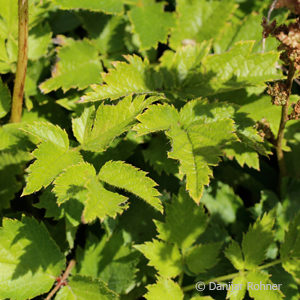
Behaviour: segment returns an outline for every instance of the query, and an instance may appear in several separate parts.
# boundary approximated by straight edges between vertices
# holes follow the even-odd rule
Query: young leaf
[[[251,269],[255,268],[261,264],[265,258],[266,253],[267,249],[273,241],[273,233],[272,229],[274,224],[274,219],[271,214],[265,214],[262,218],[257,220],[254,225],[249,228],[248,232],[244,235],[242,243],[242,249],[244,256],[245,268],[252,270]],[[260,241],[259,243],[256,241]]]
[[[111,291],[103,281],[99,279],[93,279],[90,277],[76,275],[71,277],[68,281],[68,284],[60,289],[55,298],[55,300],[75,300],[79,299],[108,300],[116,300],[120,298],[115,292]]]
[[[183,300],[184,296],[184,295],[179,285],[172,280],[167,278],[159,277],[156,283],[151,285],[146,286],[146,287],[148,291],[145,297],[148,300],[168,299],[177,300]]]
[[[188,267],[190,271],[191,271],[195,274],[203,273],[210,269],[217,264],[218,260],[218,256],[220,251],[221,245],[220,243],[211,243],[207,244],[200,244],[193,247],[188,250],[185,254],[185,260]]]
[[[204,231],[206,227],[207,223],[207,217],[202,206],[197,206],[195,203],[182,188],[179,193],[178,197],[173,197],[171,204],[167,204],[165,209],[166,215],[165,221],[164,223],[156,221],[157,230],[159,234],[158,237],[163,240],[167,242],[175,243],[178,247],[184,251],[192,245],[196,240]]]
[[[143,253],[145,257],[149,260],[149,265],[154,267],[162,277],[170,278],[171,277],[175,277],[180,274],[183,270],[182,260],[181,255],[177,246],[160,241],[155,239],[151,242],[147,242],[141,245],[135,245],[134,247],[138,250]]]
[[[65,266],[65,258],[55,243],[50,236],[46,228],[43,224],[39,224],[35,219],[26,217],[21,221],[3,218],[3,227],[0,228],[0,298],[19,299],[31,299],[44,293],[48,292],[54,283],[56,277],[60,275]]]
[[[109,105],[101,104],[97,110],[95,120],[93,124],[93,128],[84,136],[84,140],[83,149],[91,151],[100,152],[104,151],[112,142],[116,137],[129,130],[135,122],[137,116],[149,105],[153,102],[158,100],[160,98],[154,97],[150,97],[146,99],[144,95],[142,96],[137,96],[133,100],[131,96],[127,97],[119,102],[115,105]]]
[[[41,84],[40,88],[43,93],[48,93],[56,90],[60,88],[65,92],[72,88],[84,89],[85,88],[92,84],[100,83],[101,79],[100,74],[102,70],[102,67],[98,57],[98,52],[88,40],[77,41],[69,39],[63,42],[63,46],[61,46],[57,49],[58,55],[58,61],[54,67],[52,73],[52,77]]]
[[[138,5],[134,5],[131,9],[128,14],[131,21],[133,25],[134,32],[136,32],[139,38],[141,45],[141,50],[148,49],[152,47],[156,48],[159,41],[160,42],[165,43],[169,32],[171,27],[174,27],[175,21],[172,14],[168,12],[164,12],[165,3],[157,3],[153,0],[141,0]]]
[[[118,62],[114,63],[115,69],[110,69],[108,74],[102,74],[105,84],[92,86],[94,91],[87,94],[80,99],[83,101],[94,101],[103,100],[109,98],[112,100],[120,99],[119,98],[133,94],[156,94],[156,89],[161,87],[161,78],[150,65],[147,59],[143,60],[139,57],[135,55],[125,57],[128,63],[122,62]]]
[[[99,179],[111,185],[119,188],[124,189],[136,195],[144,200],[156,209],[162,212],[162,207],[160,199],[157,197],[161,194],[154,188],[156,184],[152,179],[146,176],[146,173],[138,169],[133,166],[121,161],[109,161],[102,167],[98,175]]]
[[[23,191],[22,195],[28,195],[48,186],[63,170],[72,165],[79,163],[82,159],[80,154],[74,150],[65,149],[57,146],[49,141],[41,143],[38,147],[33,153],[36,160],[33,164],[31,164],[27,170],[29,174],[26,179],[26,185]]]

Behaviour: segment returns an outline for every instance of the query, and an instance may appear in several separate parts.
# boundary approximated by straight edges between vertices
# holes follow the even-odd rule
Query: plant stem
[[[14,88],[13,92],[12,107],[10,121],[14,123],[21,121],[23,101],[25,83],[27,66],[28,56],[28,0],[18,0],[18,14],[19,18],[18,27],[18,55],[17,68]]]
[[[243,271],[239,272],[238,272],[222,276],[218,277],[212,278],[204,282],[204,284],[208,284],[211,282],[221,282],[230,280],[240,275],[241,273],[241,272],[247,273],[247,271]],[[259,270],[266,269],[268,268],[278,264],[282,262],[281,261],[280,259],[274,261],[261,266],[256,269]],[[195,289],[195,284],[192,284],[181,289],[185,292],[190,291]]]
[[[276,141],[276,150],[278,162],[280,173],[280,178],[281,178],[287,175],[287,171],[284,159],[284,156],[282,148],[282,144],[284,136],[284,131],[288,118],[289,100],[291,92],[293,81],[293,80],[295,73],[295,68],[293,64],[294,63],[290,63],[288,74],[287,83],[286,81],[287,86],[288,96],[287,100],[285,104],[282,108],[280,124]]]
[[[46,300],[50,300],[61,287],[66,284],[66,281],[72,269],[75,265],[76,264],[75,260],[71,260],[68,265],[65,271],[60,279],[60,280],[57,284],[48,295],[45,299]]]

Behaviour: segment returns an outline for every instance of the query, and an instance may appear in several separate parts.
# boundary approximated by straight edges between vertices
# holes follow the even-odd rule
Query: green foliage
[[[98,279],[93,281],[91,278],[82,276],[73,276],[71,280],[69,281],[68,286],[62,288],[57,294],[55,298],[57,300],[67,299],[68,300],[83,299],[87,299],[112,300],[119,299],[118,295],[107,288],[106,284],[102,281]]]
[[[287,82],[287,65],[282,67],[284,56],[275,37],[262,40],[262,18],[267,16],[269,4],[258,0],[90,0],[28,0],[29,8],[28,66],[24,86],[24,102],[21,123],[13,124],[9,121],[18,54],[18,0],[0,0],[0,299],[46,299],[54,289],[53,299],[100,299],[195,300],[228,299],[232,300],[299,299],[300,267],[299,163],[300,151],[299,119],[297,113],[300,90],[294,81],[288,113],[296,119],[287,121],[282,140],[286,172],[278,171],[278,135],[283,107],[273,105],[265,87],[276,82]],[[296,16],[284,8],[274,8],[270,20],[282,25],[294,22]],[[239,285],[239,289],[209,290],[209,282],[231,285]],[[207,285],[205,291],[196,291],[196,284],[199,280]],[[264,289],[262,285],[279,285],[279,289]]]
[[[46,228],[42,223],[40,224],[33,218],[26,217],[21,221],[10,219],[3,219],[3,226],[1,227],[0,244],[1,258],[0,262],[1,266],[0,298],[23,299],[32,298],[48,291],[54,283],[56,277],[60,274],[64,267],[65,259],[58,247],[50,236]]]
[[[174,19],[172,14],[164,12],[164,3],[156,3],[152,0],[141,0],[138,4],[133,6],[129,13],[129,17],[133,25],[134,30],[137,34],[139,38],[141,46],[141,50],[148,49],[152,47],[156,47],[158,42],[166,42],[167,38],[170,28],[174,26]]]
[[[101,82],[100,73],[102,69],[101,65],[98,59],[98,52],[88,40],[78,41],[67,39],[62,36],[60,36],[58,41],[62,46],[57,49],[58,61],[52,71],[52,77],[41,84],[40,88],[43,93],[48,93],[56,90],[60,88],[65,92],[73,88],[83,89],[89,86],[89,85]]]
[[[182,300],[184,296],[179,286],[175,282],[170,279],[159,278],[156,284],[151,285],[147,286],[148,291],[145,297],[148,300],[163,299],[167,299]]]

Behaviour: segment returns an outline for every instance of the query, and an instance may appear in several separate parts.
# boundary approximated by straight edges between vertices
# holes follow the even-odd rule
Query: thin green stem
[[[18,56],[16,76],[15,81],[13,93],[12,106],[11,114],[10,118],[10,122],[16,123],[21,121],[23,101],[25,83],[27,67],[28,57],[28,0],[18,0],[18,14],[19,18],[18,25]]]
[[[247,271],[241,271],[239,272],[233,273],[226,275],[213,278],[210,279],[203,282],[204,284],[208,284],[211,282],[222,282],[234,279],[234,278],[239,276],[241,273],[246,274],[247,274]],[[274,261],[263,265],[257,268],[257,270],[260,270],[269,268],[282,262],[281,261],[280,259]],[[182,289],[184,292],[190,291],[195,289],[195,284],[193,284],[188,286],[187,286]]]

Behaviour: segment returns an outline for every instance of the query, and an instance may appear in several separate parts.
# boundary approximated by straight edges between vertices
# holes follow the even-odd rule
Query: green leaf
[[[57,48],[58,61],[54,67],[52,73],[52,77],[41,84],[40,88],[43,93],[48,93],[56,90],[60,88],[65,92],[73,88],[83,89],[92,84],[101,83],[101,79],[100,75],[102,68],[100,61],[98,57],[98,52],[88,40],[84,40],[76,41],[71,39],[65,40],[63,36],[59,38],[63,40],[61,46]]]
[[[182,260],[181,255],[177,246],[160,241],[155,239],[151,242],[147,242],[141,245],[135,245],[134,247],[138,250],[143,253],[145,257],[149,260],[149,265],[154,267],[162,277],[168,277],[166,278],[175,277],[183,271]]]
[[[172,125],[176,125],[179,120],[179,116],[178,112],[175,107],[167,104],[159,104],[155,105],[151,105],[143,114],[138,116],[137,119],[141,122],[134,126],[133,130],[137,131],[138,135],[143,135],[158,131],[164,131],[169,129]]]
[[[220,251],[221,245],[220,243],[211,243],[207,244],[200,244],[193,247],[188,250],[185,254],[185,261],[190,271],[191,271],[195,274],[203,273],[215,266],[218,262],[218,256]]]
[[[226,143],[235,139],[234,133],[234,125],[232,120],[225,119],[205,124],[201,121],[197,121],[193,123],[187,128],[172,127],[166,134],[171,139],[172,145],[172,150],[167,154],[170,158],[178,160],[180,161],[179,173],[182,177],[186,174],[186,188],[196,203],[199,203],[203,190],[203,186],[209,184],[209,177],[212,176],[212,170],[208,167],[218,165],[219,158],[222,154],[222,147],[224,147]]]
[[[48,23],[44,23],[46,24],[39,24],[31,29],[29,33],[28,42],[29,45],[28,50],[28,58],[32,60],[36,60],[43,56],[47,54],[48,48],[51,42],[52,34],[51,29]]]
[[[183,300],[184,296],[184,295],[179,285],[172,280],[170,279],[159,277],[156,283],[151,285],[146,286],[146,287],[148,291],[145,297],[148,300],[168,299],[177,300]]]
[[[230,261],[237,270],[243,270],[245,266],[243,255],[240,245],[235,241],[233,239],[232,241],[229,245],[225,250],[225,255]]]
[[[283,268],[297,279],[300,280],[300,246],[300,215],[299,213],[290,224],[288,230],[285,235],[285,239],[283,245],[282,243],[280,251]]]
[[[79,143],[84,144],[91,130],[93,124],[93,120],[95,112],[95,110],[93,106],[89,107],[86,107],[80,116],[81,117],[73,118],[72,121],[72,128],[74,135]]]
[[[64,149],[48,141],[41,143],[38,147],[33,153],[33,155],[36,159],[34,163],[30,165],[28,169],[27,168],[28,175],[26,179],[26,185],[23,191],[22,195],[28,195],[48,186],[63,170],[72,165],[78,163],[82,160],[81,156],[78,152],[74,150]]]
[[[156,184],[152,179],[146,176],[146,172],[141,171],[133,166],[121,161],[109,161],[102,167],[98,175],[99,179],[113,186],[123,189],[132,193],[141,198],[156,209],[162,212],[162,207],[160,199],[157,197],[161,194],[154,188]]]
[[[205,205],[209,212],[211,216],[217,219],[221,219],[225,224],[228,224],[236,222],[237,214],[238,210],[243,208],[243,203],[240,197],[235,194],[233,189],[229,186],[219,181],[215,184],[205,189],[203,196],[201,199],[201,203]]]
[[[101,183],[99,182],[97,178],[91,178],[85,186],[87,190],[87,197],[85,205],[85,208],[83,212],[83,218],[86,222],[90,222],[94,221],[97,217],[101,220],[108,216],[114,218],[118,214],[123,212],[123,210],[128,208],[128,205],[124,203],[127,199],[127,198],[117,193],[111,192],[105,189]]]
[[[162,56],[160,59],[160,70],[164,76],[163,80],[165,85],[167,89],[176,89],[179,85],[183,84],[188,75],[195,70],[197,66],[200,66],[203,60],[209,53],[211,46],[210,42],[205,41],[200,44],[194,45],[188,45],[177,48],[175,52],[168,50],[164,51]]]
[[[3,83],[1,79],[0,80],[0,118],[2,118],[10,111],[11,103],[11,96],[8,87]]]
[[[23,130],[34,136],[38,139],[39,142],[46,142],[53,143],[54,145],[63,149],[68,149],[69,145],[69,141],[67,133],[59,127],[49,122],[48,123],[44,122],[35,122],[31,124],[27,123],[24,129]]]
[[[91,177],[96,177],[96,171],[92,165],[84,162],[76,164],[69,167],[56,178],[54,182],[54,186],[53,191],[57,198],[57,202],[59,205],[71,199],[76,199],[81,202],[84,202],[86,195],[86,190],[84,187],[87,181],[89,181]]]
[[[0,278],[0,296],[3,300],[4,298],[15,299],[31,299],[44,293],[48,292],[54,283],[56,278],[64,268],[65,262],[64,256],[50,236],[44,225],[38,223],[35,219],[26,217],[21,221],[3,218],[3,227],[0,228]]]
[[[247,287],[247,281],[245,277],[243,276],[239,276],[235,278],[234,278],[230,284],[233,286],[228,290],[227,294],[226,299],[235,300],[243,300],[246,293]]]
[[[94,11],[98,11],[110,14],[119,14],[123,12],[123,1],[121,0],[91,0],[87,1],[83,0],[51,0],[56,4],[62,9],[68,9],[66,10],[75,9],[84,9]]]
[[[103,100],[109,98],[112,100],[120,99],[119,98],[133,94],[156,94],[155,88],[156,89],[161,86],[161,78],[153,69],[149,64],[149,61],[145,59],[144,61],[136,55],[130,56],[129,55],[124,57],[129,63],[119,62],[114,63],[114,69],[110,69],[108,74],[102,74],[105,84],[92,86],[94,91],[87,94],[80,99],[83,101],[94,101]]]
[[[133,29],[135,33],[137,33],[141,46],[141,50],[148,49],[152,47],[157,47],[158,42],[165,43],[169,32],[171,27],[173,27],[175,23],[175,20],[172,14],[168,12],[164,12],[165,3],[157,3],[153,0],[142,0],[138,2],[138,5],[134,5],[131,9],[128,14],[131,21],[133,25]]]
[[[207,216],[204,211],[203,206],[197,206],[195,203],[182,188],[179,193],[178,197],[173,197],[171,204],[166,204],[166,210],[165,208],[166,217],[164,223],[156,221],[157,230],[159,234],[158,237],[166,242],[175,243],[178,247],[184,251],[192,245],[196,240],[204,231],[206,229],[207,221]]]
[[[216,1],[194,0],[188,1],[184,0],[180,0],[177,2],[176,11],[178,16],[177,21],[177,25],[171,35],[170,44],[172,48],[176,48],[188,41],[199,42],[217,37],[232,14],[236,7],[233,1],[229,0],[223,1],[222,2]],[[211,20],[215,20],[212,23]]]
[[[273,282],[269,279],[269,275],[265,273],[257,271],[256,272],[252,272],[248,273],[246,277],[247,281],[247,287],[250,297],[251,297],[256,300],[279,300],[284,299],[284,296],[280,290],[280,286],[278,284],[276,290],[273,286]]]
[[[121,230],[120,232],[113,233],[109,238],[106,234],[100,240],[93,235],[89,235],[84,249],[78,248],[76,255],[78,263],[78,274],[101,279],[107,284],[110,289],[118,293],[125,293],[135,284],[136,280],[137,265],[139,261],[140,253],[125,243]]]
[[[160,98],[154,97],[150,97],[146,99],[144,95],[142,96],[137,96],[133,100],[131,96],[127,97],[119,102],[115,105],[109,105],[101,104],[97,110],[95,120],[93,124],[92,128],[83,138],[84,140],[83,149],[91,151],[100,152],[104,151],[113,141],[114,139],[130,129],[136,121],[136,117],[149,105]],[[91,126],[88,123],[87,126]]]
[[[242,243],[242,250],[244,255],[245,267],[250,270],[257,267],[264,261],[267,249],[273,241],[273,233],[272,229],[274,224],[274,220],[271,214],[265,214],[262,218],[257,220],[254,225],[249,228],[248,232],[244,235]],[[256,241],[260,241],[259,243]]]
[[[126,197],[109,191],[104,188],[102,184],[98,181],[94,167],[86,162],[68,167],[59,177],[57,177],[54,183],[55,187],[53,189],[58,199],[57,200],[58,204],[61,204],[65,202],[78,202],[84,204],[83,217],[84,221],[89,222],[93,221],[98,217],[101,221],[107,216],[114,217],[128,207],[124,203],[127,199]]]
[[[72,276],[68,282],[67,286],[62,287],[56,295],[55,300],[84,300],[88,299],[99,300],[114,300],[119,299],[118,295],[109,289],[105,283],[99,279],[93,279],[89,277],[82,276],[76,275],[78,276]]]
[[[282,78],[282,75],[277,71],[276,66],[278,59],[278,53],[272,52],[253,54],[252,52],[254,41],[244,41],[235,44],[229,51],[219,55],[209,55],[204,58],[201,65],[195,68],[195,70],[189,74],[182,85],[178,87],[177,94],[181,97],[187,97],[192,98],[210,96],[230,91],[238,90],[246,87],[257,86],[264,86],[266,81],[276,80]]]
[[[163,171],[167,174],[169,175],[178,173],[178,168],[177,163],[173,160],[172,160],[167,157],[167,153],[170,149],[170,147],[168,141],[164,136],[160,135],[155,137],[154,137],[150,140],[149,147],[145,150],[143,150],[143,154],[145,161],[149,162],[149,163],[159,175],[161,175]]]

